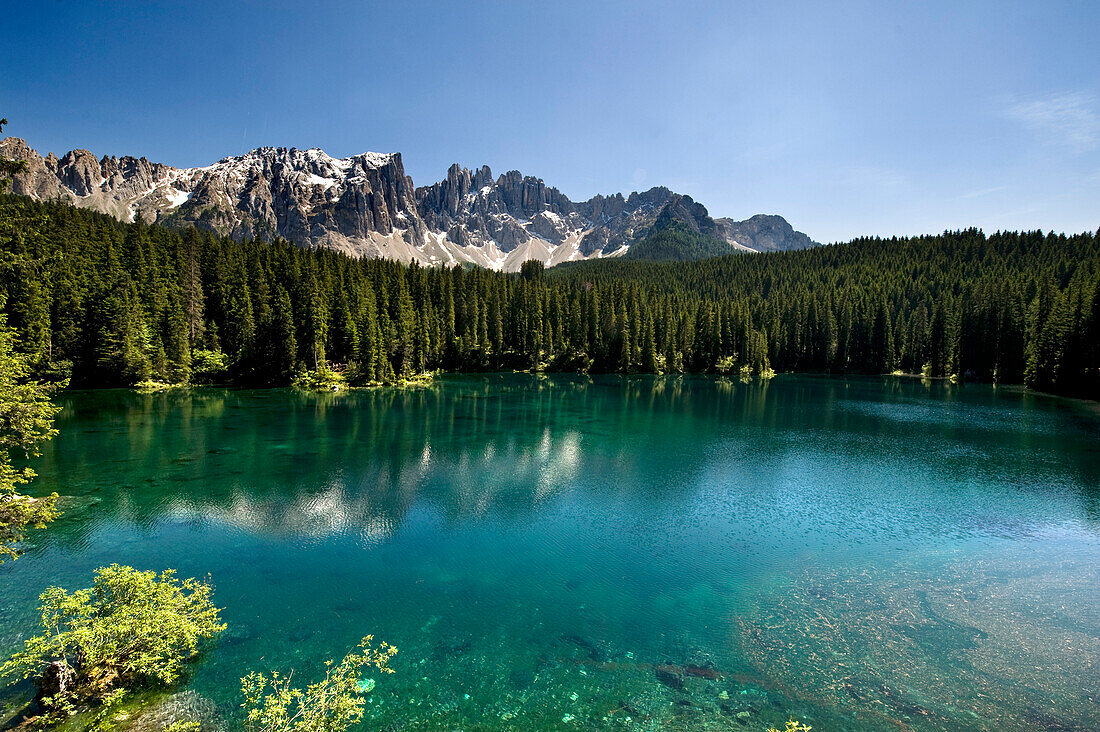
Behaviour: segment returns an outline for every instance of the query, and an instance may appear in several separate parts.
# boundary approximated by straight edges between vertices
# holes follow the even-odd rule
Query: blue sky
[[[385,3],[22,2],[6,6],[0,37],[6,55],[0,75],[0,114],[11,120],[5,133],[22,137],[41,152],[86,148],[98,154],[132,154],[178,166],[200,165],[262,145],[321,147],[332,155],[400,151],[417,186],[440,180],[451,162],[538,175],[573,198],[666,185],[704,203],[715,217],[777,212],[821,242],[867,234],[935,233],[948,228],[1094,230],[1100,225],[1100,7],[1097,2],[559,2],[408,2]]]

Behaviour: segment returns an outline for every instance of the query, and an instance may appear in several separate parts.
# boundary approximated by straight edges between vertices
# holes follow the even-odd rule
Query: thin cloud
[[[1007,184],[974,191],[960,195],[960,198],[967,199],[975,198],[984,196],[1007,189]]]
[[[1078,152],[1090,151],[1100,145],[1100,118],[1095,110],[1097,106],[1095,97],[1085,93],[1066,93],[1014,104],[1007,111],[1009,117],[1022,123],[1040,137],[1044,143],[1069,148]]]

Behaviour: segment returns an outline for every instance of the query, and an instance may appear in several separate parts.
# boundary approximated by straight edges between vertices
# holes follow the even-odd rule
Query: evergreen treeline
[[[645,236],[632,244],[622,259],[629,260],[666,261],[690,261],[725,255],[731,253],[731,245],[725,241],[689,229],[686,224],[676,221],[658,222]]]
[[[129,224],[67,205],[4,195],[0,200],[0,245],[4,249],[3,305],[20,347],[41,372],[70,373],[73,386],[129,385],[150,378],[171,382],[222,380],[254,385],[287,385],[298,370],[340,363],[353,382],[387,381],[431,370],[487,370],[505,368],[652,372],[803,371],[883,373],[895,370],[1009,383],[1095,398],[1100,394],[1100,235],[1048,236],[1037,233],[984,235],[975,230],[912,239],[866,240],[798,252],[731,256],[692,262],[593,261],[547,270],[528,262],[518,276],[466,268],[425,268],[257,241],[236,242],[192,229],[180,232],[138,222]]]
[[[862,238],[847,244],[774,254],[730,256],[693,262],[626,262],[612,259],[562,265],[551,272],[554,279],[568,286],[636,283],[647,289],[701,302],[736,303],[749,312],[752,326],[765,336],[767,357],[776,370],[883,373],[893,371],[1020,384],[1041,390],[1100,398],[1100,233],[1069,236],[1037,232],[985,234],[974,229],[940,235],[898,239]]]

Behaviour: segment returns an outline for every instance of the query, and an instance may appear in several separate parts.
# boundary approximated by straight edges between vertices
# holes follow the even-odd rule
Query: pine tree
[[[269,383],[284,384],[290,382],[297,370],[297,357],[298,349],[295,333],[293,307],[288,293],[284,287],[277,285],[274,292],[272,306],[265,330],[265,368],[269,370]]]
[[[165,328],[164,349],[166,361],[166,378],[171,383],[184,384],[190,382],[191,372],[191,351],[188,326],[185,310],[174,303],[165,312]]]
[[[415,312],[404,276],[398,273],[391,297],[390,314],[393,322],[394,336],[391,344],[390,359],[394,373],[401,378],[411,376],[413,371],[414,342],[417,330]]]
[[[152,373],[150,334],[145,321],[136,286],[128,277],[124,277],[117,286],[103,301],[102,316],[102,328],[99,337],[102,344],[97,363],[103,384],[115,386],[129,386],[148,379]]]
[[[950,321],[950,315],[942,302],[936,302],[933,308],[928,337],[929,349],[930,376],[941,377],[951,375],[953,366]]]
[[[202,276],[201,245],[199,232],[193,227],[189,227],[183,234],[182,243],[181,282],[182,280],[186,322],[189,342],[194,343],[199,342],[202,336],[204,302]]]
[[[641,364],[641,369],[647,373],[659,373],[660,369],[658,364],[655,331],[652,314],[647,318],[645,327],[642,347]]]
[[[187,379],[191,349],[221,351],[201,356],[204,375],[220,359],[232,367],[231,380],[240,384],[287,384],[298,366],[347,361],[357,381],[385,380],[431,367],[447,370],[536,366],[552,361],[598,371],[710,371],[730,357],[751,372],[771,369],[852,372],[928,369],[936,375],[1029,384],[1063,394],[1095,394],[1097,387],[1097,281],[1100,268],[1100,238],[1091,233],[1071,237],[1002,233],[987,238],[976,229],[914,239],[857,240],[848,244],[764,257],[736,256],[675,264],[605,259],[513,274],[458,268],[428,268],[305,250],[277,240],[240,242],[192,230],[178,232],[142,222],[122,223],[84,209],[0,196],[0,290],[19,353],[29,356],[37,372],[71,376],[75,386],[123,385],[150,374],[176,381]]]
[[[875,313],[870,338],[869,361],[869,370],[875,373],[888,373],[894,371],[894,347],[893,332],[890,314],[884,299],[880,298]]]

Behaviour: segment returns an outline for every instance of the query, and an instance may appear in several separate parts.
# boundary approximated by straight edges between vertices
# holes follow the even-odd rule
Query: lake
[[[24,559],[0,566],[0,652],[10,653],[33,628],[38,594],[53,583],[73,589],[90,585],[93,568],[113,562],[210,578],[229,628],[186,684],[230,718],[237,713],[239,680],[248,670],[295,670],[295,679],[313,679],[326,658],[340,657],[368,632],[399,647],[394,674],[376,678],[363,729],[765,729],[792,716],[826,730],[1100,730],[1100,419],[1084,405],[1012,390],[895,378],[847,379],[782,375],[766,382],[686,377],[593,378],[492,375],[442,378],[428,388],[309,394],[292,391],[75,392],[61,396],[60,435],[46,446],[31,493],[60,492],[66,515],[31,544]]]

